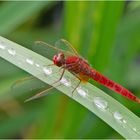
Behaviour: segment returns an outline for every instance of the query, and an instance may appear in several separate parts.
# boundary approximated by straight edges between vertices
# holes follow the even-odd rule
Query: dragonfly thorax
[[[54,55],[53,60],[54,64],[60,67],[61,66],[65,63],[65,57],[63,53],[59,53],[56,55]]]

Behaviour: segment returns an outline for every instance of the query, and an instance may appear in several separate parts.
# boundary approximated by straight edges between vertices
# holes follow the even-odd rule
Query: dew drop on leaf
[[[31,65],[35,64],[34,63],[34,61],[30,58],[26,58],[26,62]]]
[[[51,75],[52,73],[52,68],[50,68],[44,67],[43,70],[44,74],[47,75]]]
[[[120,121],[121,119],[122,121],[123,117],[121,113],[117,111],[116,112],[115,111],[113,115],[115,119]]]
[[[93,101],[94,101],[94,103],[98,108],[102,110],[106,110],[108,107],[108,102],[103,99],[99,97],[95,97]]]
[[[0,49],[5,50],[3,49],[7,49],[5,48],[7,47],[2,44],[0,44]]]
[[[16,54],[16,50],[12,48],[10,49],[8,49],[8,53],[13,56],[17,55]]]
[[[70,79],[65,79],[67,78],[63,77],[62,78],[60,81],[62,84],[68,87],[72,86],[71,85],[71,83]]]
[[[88,90],[83,88],[80,86],[76,89],[78,93],[78,94],[82,96],[82,97],[86,97],[88,93]]]

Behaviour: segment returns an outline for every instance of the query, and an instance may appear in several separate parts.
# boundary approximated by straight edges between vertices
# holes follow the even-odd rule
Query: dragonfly
[[[60,82],[60,81],[64,75],[64,74],[66,70],[73,74],[79,81],[73,90],[72,93],[77,89],[81,82],[85,83],[90,79],[94,80],[100,84],[114,91],[115,92],[120,94],[125,97],[129,99],[140,103],[140,99],[137,97],[131,92],[130,91],[119,84],[111,80],[99,72],[95,69],[91,67],[87,60],[81,57],[74,47],[66,40],[65,39],[61,39],[56,42],[55,46],[48,44],[45,42],[41,41],[37,41],[34,43],[43,46],[49,50],[46,52],[50,52],[47,54],[50,55],[50,58],[53,62],[54,63],[50,65],[54,65],[60,67],[61,70],[62,68],[62,72],[59,79],[55,82],[54,83]],[[45,92],[46,92],[54,88],[53,86],[37,94],[26,100],[27,101],[28,101],[44,96]],[[47,57],[49,57],[48,55]],[[53,52],[55,53],[52,53]]]

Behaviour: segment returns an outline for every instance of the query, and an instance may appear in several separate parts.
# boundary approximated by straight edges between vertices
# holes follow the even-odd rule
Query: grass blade
[[[102,91],[89,83],[85,85],[81,85],[81,88],[78,88],[77,93],[73,94],[75,95],[71,97],[70,82],[69,85],[64,83],[66,85],[56,88],[59,90],[76,101],[78,102],[89,110],[97,115],[97,116],[103,120],[125,138],[140,138],[140,120],[138,117],[117,101],[111,97],[106,94]],[[0,37],[0,56],[18,67],[37,77],[39,79],[47,83],[47,84],[51,84],[52,83],[58,79],[60,75],[58,74],[51,76],[51,69],[47,69],[47,66],[45,71],[48,75],[49,76],[44,76],[44,65],[47,65],[53,62],[49,60],[48,59],[41,56],[21,46],[2,37]],[[70,80],[73,76],[68,72],[67,71],[65,76],[71,77],[70,78]],[[52,71],[58,71],[58,67],[54,67],[53,66]],[[42,74],[41,76],[39,75]]]

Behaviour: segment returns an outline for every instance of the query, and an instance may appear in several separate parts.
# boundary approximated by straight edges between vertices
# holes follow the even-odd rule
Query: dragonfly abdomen
[[[95,69],[91,70],[91,75],[92,79],[93,79],[101,84],[114,91],[130,99],[135,101],[140,102],[140,99],[138,98],[134,95],[132,94],[134,93],[132,93],[128,90],[122,86],[111,80],[106,77],[95,70],[93,70]]]

